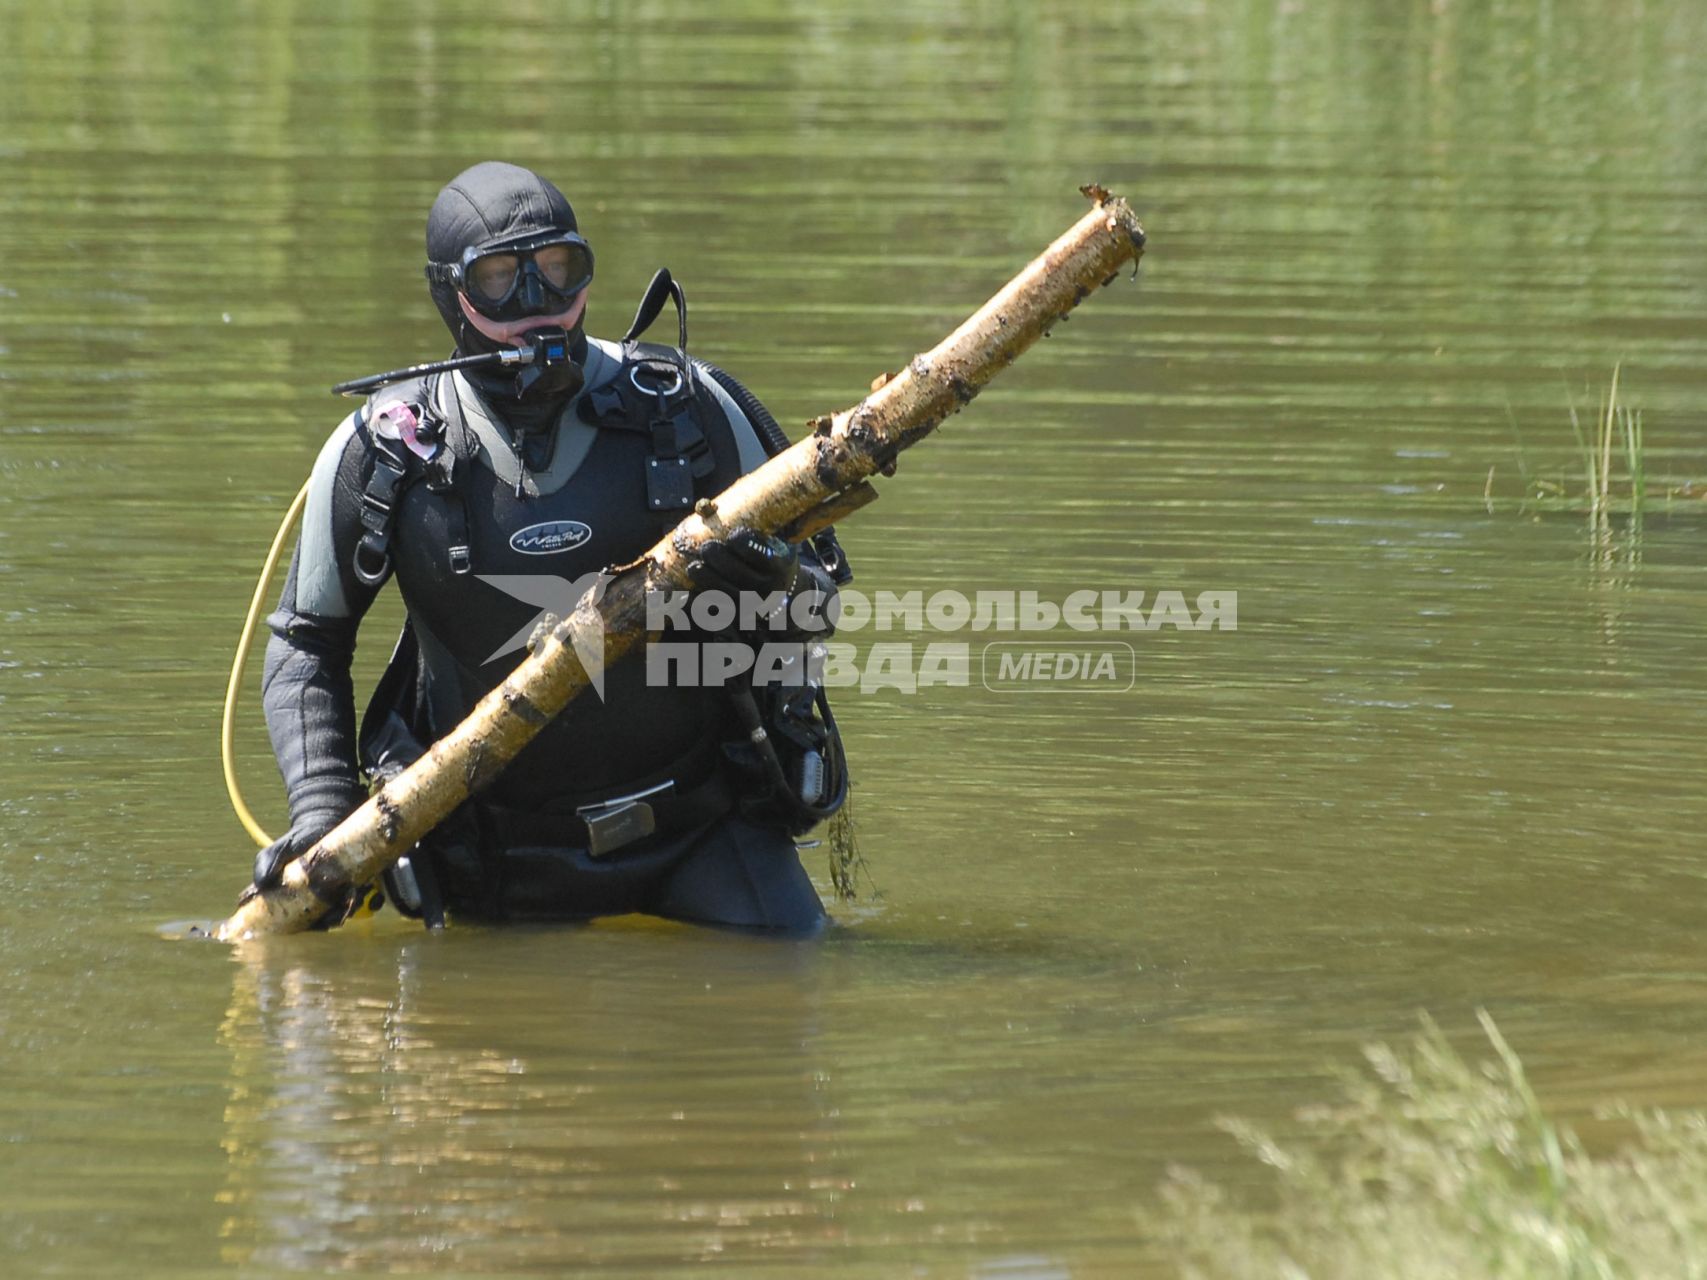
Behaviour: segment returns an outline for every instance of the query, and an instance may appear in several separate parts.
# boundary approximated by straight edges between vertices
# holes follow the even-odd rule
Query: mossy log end
[[[1096,206],[943,341],[876,385],[870,395],[849,409],[813,421],[810,434],[697,509],[638,561],[617,571],[597,600],[588,598],[451,732],[286,870],[279,887],[248,898],[216,933],[224,941],[311,927],[351,885],[371,882],[467,798],[493,779],[546,722],[588,687],[593,678],[579,655],[602,652],[607,666],[644,640],[647,591],[687,587],[686,569],[701,542],[740,525],[799,536],[868,502],[874,493],[866,482],[873,474],[893,472],[896,455],[931,433],[1096,288],[1109,283],[1142,253],[1145,236],[1127,201],[1094,186],[1086,189]]]

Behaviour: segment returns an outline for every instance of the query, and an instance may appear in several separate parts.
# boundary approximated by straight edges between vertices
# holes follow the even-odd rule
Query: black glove
[[[311,810],[295,820],[286,833],[258,852],[254,862],[253,889],[259,891],[278,887],[286,864],[308,851],[343,821],[347,813],[336,810]]]
[[[743,592],[764,594],[793,590],[799,565],[798,552],[794,547],[777,537],[741,525],[730,531],[727,537],[701,544],[699,558],[689,564],[687,572],[697,589],[722,591],[733,599]]]

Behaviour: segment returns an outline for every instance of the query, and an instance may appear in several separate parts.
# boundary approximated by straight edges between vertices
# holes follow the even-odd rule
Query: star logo
[[[612,576],[602,570],[570,580],[549,574],[519,574],[475,575],[483,582],[524,604],[535,606],[538,612],[484,661],[491,663],[524,647],[532,633],[549,612],[561,620],[573,613],[584,597],[593,605],[599,602]],[[588,636],[580,628],[571,632],[572,647],[587,673],[593,688],[602,701],[604,697],[604,634],[602,625]]]

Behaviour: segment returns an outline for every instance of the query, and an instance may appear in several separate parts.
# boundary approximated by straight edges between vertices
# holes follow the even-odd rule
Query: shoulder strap
[[[372,464],[360,501],[360,517],[364,531],[353,554],[352,572],[365,585],[376,586],[384,582],[393,569],[390,545],[400,501],[410,484],[426,476],[433,491],[450,494],[452,533],[447,551],[454,573],[467,573],[471,570],[465,509],[456,486],[455,451],[445,445],[445,423],[436,406],[437,376],[429,376],[411,383],[391,386],[369,398],[357,413],[357,431],[372,454]]]
[[[353,553],[352,567],[355,577],[368,586],[379,586],[389,577],[392,567],[389,544],[395,521],[396,506],[411,477],[409,454],[400,442],[386,438],[374,430],[371,404],[365,404],[358,414],[356,429],[371,453],[372,462],[360,500],[359,515],[364,531]]]
[[[647,508],[658,515],[666,532],[694,505],[700,483],[716,471],[716,459],[708,432],[707,393],[694,375],[692,364],[681,349],[629,340],[622,347],[622,359],[614,377],[596,389],[583,393],[578,411],[583,420],[598,428],[640,433],[651,446],[644,464]]]

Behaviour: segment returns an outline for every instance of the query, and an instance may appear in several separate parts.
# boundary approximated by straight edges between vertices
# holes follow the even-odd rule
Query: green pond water
[[[1689,0],[1152,3],[628,3],[0,1],[0,1271],[9,1276],[154,1277],[401,1271],[440,1275],[1091,1277],[1170,1274],[1156,1237],[1158,1180],[1185,1163],[1262,1203],[1263,1173],[1214,1123],[1235,1114],[1286,1130],[1368,1040],[1405,1036],[1426,1010],[1467,1047],[1488,1008],[1560,1116],[1582,1121],[1606,1100],[1707,1107],[1707,959],[1703,958],[1707,608],[1707,10]],[[238,948],[162,942],[159,926],[227,912],[253,852],[224,799],[215,739],[227,665],[265,544],[342,409],[331,382],[441,354],[447,343],[419,276],[424,210],[451,174],[489,156],[533,164],[566,187],[600,256],[589,328],[616,337],[652,269],[668,263],[693,299],[693,347],[755,387],[791,431],[933,343],[1084,209],[1075,187],[1094,178],[1131,197],[1151,235],[1142,273],[1101,292],[902,467],[843,537],[867,592],[1237,592],[1236,631],[848,632],[850,643],[967,643],[967,682],[839,694],[872,888],[821,942],[781,945],[661,924],[424,933],[388,913],[371,926]],[[1590,418],[1619,361],[1624,402],[1642,411],[1648,503],[1641,523],[1524,501],[1542,483],[1584,490],[1570,406]],[[980,660],[992,641],[1129,644],[1131,688],[984,687]],[[244,782],[264,824],[283,814],[252,680],[239,737]],[[364,630],[364,679],[389,649],[394,602]]]

